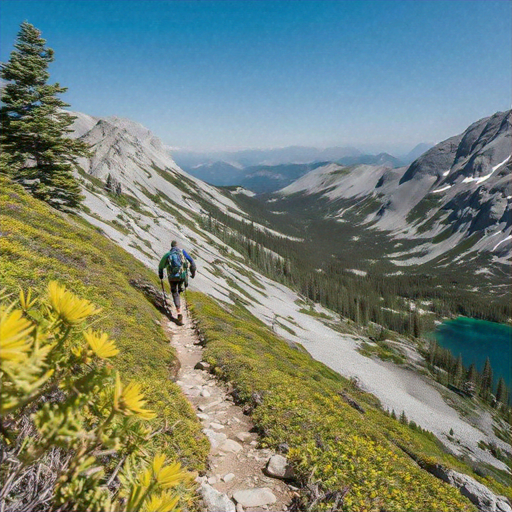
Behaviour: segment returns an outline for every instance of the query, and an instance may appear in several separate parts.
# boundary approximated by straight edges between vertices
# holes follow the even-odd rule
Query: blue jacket
[[[166,253],[162,258],[160,262],[158,270],[159,278],[163,280],[163,274],[164,268],[168,267],[168,259],[172,249]],[[184,249],[180,249],[182,252],[185,258],[189,261],[190,265],[191,275],[194,276],[196,271],[196,266],[194,260],[188,254]]]

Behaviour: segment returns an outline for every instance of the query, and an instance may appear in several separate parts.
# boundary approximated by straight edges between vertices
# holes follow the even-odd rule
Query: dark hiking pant
[[[169,282],[170,288],[174,303],[177,309],[181,307],[180,295],[179,294],[183,292],[184,288],[184,282],[183,280],[177,281],[173,281],[169,280]]]

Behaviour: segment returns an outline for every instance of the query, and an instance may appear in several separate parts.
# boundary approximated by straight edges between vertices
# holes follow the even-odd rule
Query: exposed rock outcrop
[[[495,494],[484,485],[478,482],[472,477],[438,465],[429,470],[433,475],[459,489],[461,493],[477,506],[480,511],[485,512],[512,512],[512,508],[507,498],[503,496],[499,496]]]

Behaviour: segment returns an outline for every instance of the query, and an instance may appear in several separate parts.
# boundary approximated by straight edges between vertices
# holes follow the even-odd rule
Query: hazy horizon
[[[496,0],[428,0],[417,2],[404,0],[230,1],[207,0],[195,1],[0,0],[1,60],[7,61],[21,22],[25,19],[40,29],[49,46],[55,50],[55,62],[50,65],[51,80],[69,88],[64,97],[73,110],[100,117],[116,115],[142,123],[171,147],[198,152],[229,151],[305,146],[318,147],[351,146],[368,153],[387,152],[395,156],[406,153],[420,143],[436,143],[461,132],[478,119],[511,108],[511,2]]]

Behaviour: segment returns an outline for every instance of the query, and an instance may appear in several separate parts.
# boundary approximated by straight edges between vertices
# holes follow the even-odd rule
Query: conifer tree
[[[2,128],[1,143],[2,153],[1,172],[9,175],[31,191],[34,196],[47,202],[58,209],[71,210],[78,207],[82,198],[79,185],[71,172],[78,156],[88,156],[87,146],[84,142],[68,138],[69,128],[75,118],[62,110],[67,104],[57,97],[67,90],[58,83],[52,85],[47,83],[49,77],[48,66],[54,59],[54,51],[46,46],[46,42],[41,36],[41,32],[25,20],[21,25],[13,51],[8,62],[2,65],[0,75],[7,82],[2,93],[2,106],[0,114]]]
[[[464,368],[462,359],[462,355],[461,357],[460,353],[457,359],[453,374],[454,383],[456,386],[460,386],[461,384],[464,373]]]
[[[497,402],[501,402],[502,404],[506,404],[508,399],[508,390],[505,382],[503,378],[501,377],[499,378],[497,389],[496,398]]]
[[[481,387],[481,393],[484,398],[489,397],[492,392],[493,378],[493,372],[490,361],[489,357],[487,357],[485,363],[482,374]]]
[[[105,190],[109,191],[107,192],[112,192],[113,190],[113,180],[111,174],[109,173],[106,180]]]

